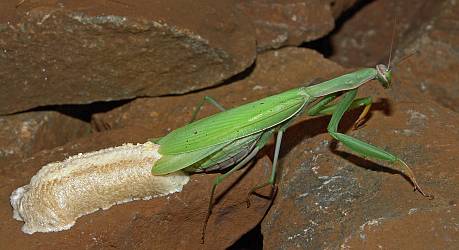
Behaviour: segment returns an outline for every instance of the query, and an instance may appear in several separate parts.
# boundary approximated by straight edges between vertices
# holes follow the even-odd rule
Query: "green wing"
[[[157,144],[160,144],[159,153],[163,155],[174,155],[186,153],[210,147],[218,144],[230,142],[235,140],[275,126],[290,118],[300,111],[301,109],[308,100],[307,96],[302,95],[299,88],[272,96],[250,103],[207,117],[175,130],[159,140]]]
[[[153,165],[152,170],[152,175],[163,175],[171,173],[185,168],[201,160],[211,154],[212,154],[226,146],[229,143],[223,143],[216,145],[202,149],[191,152],[173,155],[162,155],[160,159]]]

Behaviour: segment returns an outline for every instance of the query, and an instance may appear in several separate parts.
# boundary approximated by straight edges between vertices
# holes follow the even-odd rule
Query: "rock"
[[[17,0],[7,0],[5,13],[13,12],[15,15],[0,16],[0,115],[41,106],[59,104],[78,104],[134,98],[140,96],[154,96],[183,93],[215,85],[244,70],[252,64],[255,56],[255,37],[251,34],[252,26],[230,1],[219,1],[217,5],[212,1],[161,1],[126,4],[117,1],[87,2],[27,1],[15,8]]]
[[[430,200],[412,191],[412,185],[396,171],[390,170],[390,164],[362,159],[340,145],[336,145],[325,132],[328,118],[317,118],[305,121],[287,131],[284,139],[294,146],[284,147],[283,160],[279,163],[283,166],[278,181],[279,185],[278,194],[272,207],[262,223],[262,232],[264,236],[264,246],[268,249],[307,249],[366,248],[371,249],[380,247],[385,248],[411,246],[413,239],[424,248],[458,244],[456,220],[458,214],[456,208],[459,178],[456,170],[457,150],[454,146],[459,139],[457,125],[459,118],[452,112],[432,102],[426,101],[419,96],[409,102],[391,102],[389,107],[384,101],[377,104],[364,128],[347,134],[382,147],[407,161],[415,173],[420,184],[428,192],[435,196],[435,200]],[[340,131],[347,131],[358,116],[358,111],[346,115]],[[393,101],[392,95],[378,95]],[[391,113],[384,115],[384,109],[392,109]],[[381,232],[377,237],[373,231]],[[310,140],[297,139],[306,137]]]
[[[238,5],[243,12],[250,18],[254,26],[257,42],[257,50],[260,51],[291,45],[296,46],[302,43],[317,39],[325,35],[333,29],[335,17],[348,8],[355,2],[354,0],[346,1],[323,1],[317,0],[299,1],[295,0],[283,1],[264,1],[255,0],[251,1],[239,1]]]
[[[405,89],[405,83],[396,80],[392,89],[385,90],[376,82],[371,82],[361,90],[360,96],[373,95],[375,103],[369,119],[363,128],[347,133],[385,148],[406,160],[413,169],[419,182],[426,191],[435,195],[435,200],[429,200],[414,192],[410,183],[397,172],[390,169],[390,165],[359,158],[339,145],[337,149],[326,131],[329,117],[310,118],[305,121],[300,121],[287,130],[281,149],[281,159],[277,183],[279,188],[275,201],[262,223],[263,245],[266,249],[314,248],[337,248],[341,246],[392,246],[391,236],[413,231],[413,237],[399,240],[406,245],[413,238],[422,238],[424,233],[430,230],[429,225],[438,225],[443,221],[449,228],[436,230],[428,238],[432,245],[444,245],[444,239],[456,240],[454,224],[458,177],[455,168],[455,143],[459,138],[456,126],[459,118],[454,113],[428,100],[423,99],[422,95],[410,96],[410,91]],[[286,48],[259,55],[256,65],[248,77],[232,84],[181,97],[142,98],[104,114],[97,114],[93,119],[96,124],[104,124],[106,128],[120,128],[140,124],[147,129],[160,121],[170,124],[169,131],[190,120],[193,105],[199,102],[204,95],[212,96],[226,107],[232,107],[292,88],[317,79],[327,79],[341,74],[346,70],[309,49]],[[374,238],[368,228],[374,231],[377,225],[388,226],[392,231],[379,237],[388,241],[366,241],[360,235],[368,235],[366,239]],[[347,131],[360,113],[356,111],[345,115],[340,131]],[[205,104],[200,117],[216,112],[216,108]],[[411,226],[395,228],[390,225],[401,225],[406,220]],[[272,143],[266,147],[272,158]],[[163,136],[158,132],[153,137]],[[412,225],[416,225],[417,230],[412,230]]]
[[[459,81],[458,75],[454,72],[459,71],[459,56],[458,52],[459,37],[457,21],[459,8],[457,2],[448,0],[436,1],[399,1],[388,0],[373,2],[365,6],[353,16],[330,38],[335,53],[329,58],[349,67],[373,66],[377,63],[387,63],[390,51],[390,42],[394,28],[396,32],[394,51],[392,61],[395,65],[395,78],[404,84],[404,88],[414,92],[422,92],[426,97],[434,100],[444,106],[458,112],[459,108],[459,87],[455,83]],[[419,52],[397,66],[398,61],[403,57],[411,54],[415,51]],[[386,13],[393,11],[392,17],[398,19],[395,28],[394,21],[387,18]]]
[[[336,20],[336,18],[338,18],[347,11],[350,11],[353,7],[354,9],[357,2],[358,4],[358,0],[331,0],[329,2],[332,12],[332,13]]]
[[[208,225],[205,244],[201,245],[201,229],[206,213],[211,184],[216,175],[212,174],[194,175],[182,192],[148,201],[138,201],[114,206],[107,210],[94,213],[80,218],[72,229],[54,233],[36,233],[28,236],[20,231],[21,223],[13,219],[8,197],[15,188],[28,183],[31,177],[45,164],[54,161],[59,161],[69,156],[82,152],[86,152],[117,145],[128,142],[144,142],[151,131],[141,128],[130,127],[126,129],[97,133],[49,151],[41,151],[32,157],[3,164],[0,170],[0,181],[2,185],[0,189],[0,220],[2,224],[0,231],[0,238],[5,249],[22,249],[35,248],[53,249],[57,248],[76,249],[126,248],[135,249],[224,249],[231,245],[245,233],[258,224],[266,212],[270,203],[270,199],[253,199],[251,208],[246,208],[245,197],[250,188],[269,176],[269,167],[270,161],[265,157],[259,160],[256,166],[242,170],[228,178],[217,190],[217,198],[218,202],[214,208]]]
[[[420,52],[409,58],[398,66],[398,78],[401,83],[415,95],[420,92],[427,98],[432,99],[439,104],[456,112],[459,112],[459,76],[457,73],[459,70],[459,30],[459,4],[455,1],[446,1],[442,5],[438,4],[441,11],[431,18],[427,20],[417,31],[406,36],[406,41],[399,53],[398,58],[415,50]]]
[[[247,77],[231,84],[183,96],[179,96],[152,98],[139,98],[127,104],[104,113],[98,113],[93,116],[92,123],[96,130],[101,130],[121,128],[129,126],[142,126],[148,128],[152,131],[152,137],[160,137],[172,130],[188,123],[197,104],[206,96],[211,96],[225,107],[229,108],[253,101],[296,87],[316,82],[320,79],[324,79],[339,75],[344,70],[333,62],[324,59],[322,55],[309,49],[285,48],[280,50],[263,53],[258,56],[256,65]],[[204,117],[218,111],[215,107],[206,103],[200,112],[198,117]],[[164,131],[153,131],[152,126],[158,123],[169,124]]]
[[[456,220],[458,215],[456,202],[448,207],[440,207],[434,210],[426,211],[419,210],[414,208],[409,210],[407,215],[388,219],[380,218],[368,221],[360,226],[359,234],[355,234],[347,238],[341,247],[347,249],[377,248],[400,249],[423,249],[431,246],[440,249],[453,249],[457,247],[459,243],[457,237],[454,233],[457,229],[457,224]],[[436,232],[433,235],[432,231]]]
[[[0,116],[0,159],[5,159],[13,157],[24,158],[28,157],[32,154],[45,149],[51,149],[66,143],[77,138],[87,135],[92,131],[89,123],[80,120],[55,111],[34,111],[4,116]]]
[[[457,198],[459,178],[456,168],[458,154],[456,145],[459,138],[458,128],[459,120],[457,114],[417,91],[413,91],[411,86],[423,81],[423,74],[408,74],[399,76],[396,71],[392,90],[386,91],[376,84],[370,84],[361,89],[361,96],[372,95],[376,102],[370,117],[364,127],[356,131],[348,131],[360,112],[349,112],[342,123],[341,131],[379,146],[401,157],[412,167],[421,185],[436,197],[432,201],[412,192],[410,183],[397,172],[390,169],[390,164],[362,159],[333,141],[325,134],[328,118],[324,117],[311,119],[289,128],[284,137],[280,163],[282,167],[278,179],[279,187],[276,200],[262,223],[263,247],[269,249],[276,249],[375,248],[415,248],[420,245],[424,248],[450,246],[454,247],[459,245],[459,239],[457,235]],[[421,57],[424,64],[433,66],[426,68],[427,72],[433,72],[431,68],[445,65],[444,74],[430,74],[432,82],[439,82],[446,77],[454,76],[454,63],[447,62],[443,64],[439,55],[429,60]],[[438,43],[455,45],[451,42],[454,32],[449,32],[450,36],[442,36]],[[422,61],[418,56],[412,56],[403,66],[415,60]],[[444,8],[446,13],[455,13],[454,7]],[[455,54],[451,52],[449,60],[454,60]],[[420,64],[419,70],[426,69]]]
[[[406,43],[406,38],[407,34],[415,32],[424,24],[434,17],[441,8],[444,0],[436,1],[423,1],[409,0],[405,1],[387,0],[381,1],[370,1],[367,5],[361,4],[358,6],[359,10],[354,9],[353,13],[347,21],[342,24],[329,39],[332,47],[333,53],[329,58],[347,67],[352,67],[373,66],[378,63],[387,63],[390,51],[390,45],[393,33],[395,28],[395,44],[394,48],[401,48],[401,44]]]

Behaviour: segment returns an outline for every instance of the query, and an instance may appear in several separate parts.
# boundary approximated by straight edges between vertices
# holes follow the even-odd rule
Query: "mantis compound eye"
[[[381,64],[380,64],[376,66],[377,74],[377,78],[384,88],[388,88],[391,86],[392,74],[391,70],[385,65]]]

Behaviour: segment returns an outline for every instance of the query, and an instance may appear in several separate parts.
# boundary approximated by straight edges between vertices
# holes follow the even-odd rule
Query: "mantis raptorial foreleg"
[[[372,100],[371,97],[367,97],[363,98],[355,99],[350,106],[349,109],[353,109],[365,106],[364,110],[360,116],[364,117],[369,111],[370,108],[372,104]],[[308,110],[308,114],[309,116],[322,115],[332,115],[334,111],[335,111],[338,104],[334,104],[332,105],[328,105],[321,108],[318,108],[315,106]],[[312,109],[312,108],[315,108],[314,113]]]
[[[393,164],[397,167],[400,172],[407,176],[414,185],[414,189],[419,191],[422,195],[427,197],[431,197],[431,196],[423,192],[417,182],[411,169],[399,158],[377,147],[347,135],[337,132],[338,125],[345,111],[349,109],[357,93],[357,89],[352,89],[354,90],[350,90],[343,95],[342,100],[338,104],[329,124],[327,129],[331,136],[335,139],[341,142],[353,151],[361,155],[366,158],[369,157],[374,158],[380,160],[386,161]]]
[[[334,93],[326,96],[313,106],[308,109],[307,113],[309,116],[324,115],[330,115],[334,113],[338,105],[339,104],[326,105],[337,98],[337,94]],[[361,126],[364,122],[367,115],[371,109],[372,101],[371,97],[364,97],[366,98],[361,98],[353,100],[349,108],[347,109],[354,109],[359,107],[364,106],[364,110],[363,110],[354,124],[353,127],[354,130]]]

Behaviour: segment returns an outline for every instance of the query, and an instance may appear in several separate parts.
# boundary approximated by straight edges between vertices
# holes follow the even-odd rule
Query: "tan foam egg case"
[[[59,231],[68,229],[74,225],[77,218],[101,209],[107,209],[114,205],[141,199],[145,200],[181,191],[183,186],[188,182],[189,178],[185,173],[177,172],[163,176],[155,176],[150,173],[153,165],[160,157],[158,151],[159,145],[149,142],[142,144],[129,144],[88,153],[75,155],[61,162],[50,163],[42,167],[40,171],[32,178],[29,184],[15,190],[10,197],[14,218],[25,222],[21,230],[26,233]]]

